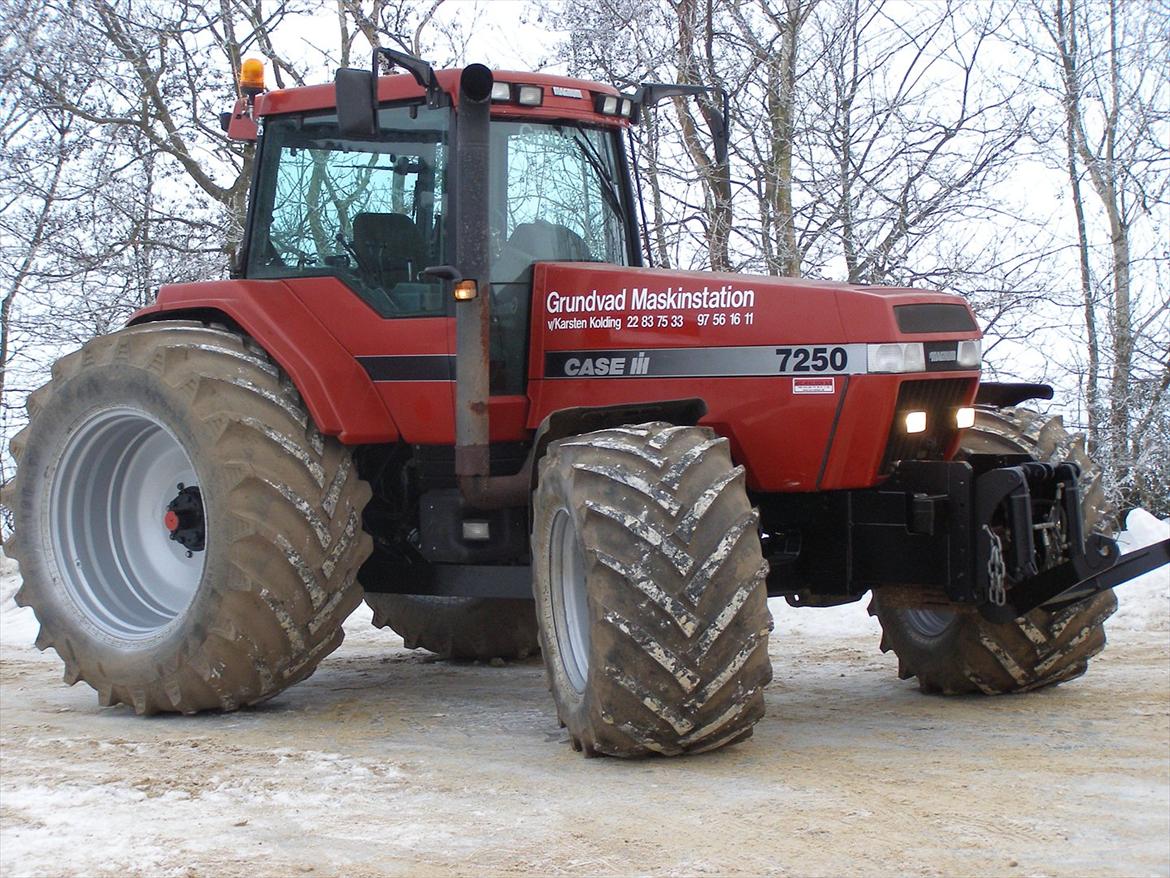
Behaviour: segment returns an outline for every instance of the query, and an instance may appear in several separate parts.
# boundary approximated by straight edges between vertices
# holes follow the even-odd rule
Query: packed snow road
[[[773,680],[767,692],[767,714],[750,742],[716,753],[676,760],[586,760],[570,749],[556,719],[538,659],[499,667],[436,662],[371,626],[363,609],[347,622],[347,641],[312,678],[259,708],[228,715],[139,718],[124,708],[99,709],[91,689],[62,686],[56,656],[34,651],[35,622],[10,602],[15,576],[4,577],[0,686],[0,875],[170,875],[665,874],[1166,875],[1170,870],[1170,580],[1161,574],[1120,593],[1122,608],[1109,627],[1110,645],[1081,680],[1028,696],[992,698],[930,698],[896,677],[894,659],[877,652],[877,632],[860,604],[834,610],[790,610],[774,600]]]

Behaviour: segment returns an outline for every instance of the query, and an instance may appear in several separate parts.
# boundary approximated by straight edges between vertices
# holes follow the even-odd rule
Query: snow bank
[[[19,607],[15,604],[14,596],[21,584],[17,563],[5,555],[0,548],[0,643],[8,647],[33,647],[39,627],[32,609]]]
[[[1117,590],[1119,609],[1110,621],[1109,627],[1136,630],[1170,631],[1170,568],[1164,566],[1119,586]],[[1118,537],[1121,554],[1170,538],[1170,519],[1160,520],[1144,509],[1134,509],[1126,518],[1125,529]]]

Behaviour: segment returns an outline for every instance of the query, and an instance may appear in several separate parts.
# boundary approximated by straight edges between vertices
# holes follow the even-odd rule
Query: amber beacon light
[[[242,63],[239,75],[239,90],[242,95],[251,98],[263,92],[265,88],[264,62],[257,58],[247,58]]]

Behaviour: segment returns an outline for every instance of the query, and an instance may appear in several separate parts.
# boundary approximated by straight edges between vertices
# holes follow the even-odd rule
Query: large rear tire
[[[707,429],[655,423],[600,431],[553,443],[541,462],[532,533],[534,585],[545,663],[559,716],[576,750],[624,757],[706,751],[747,738],[764,712],[763,689],[772,676],[767,643],[772,623],[766,607],[765,570],[757,529],[758,517],[746,497],[743,467],[732,466],[727,441]]]
[[[191,323],[162,323],[133,327],[92,341],[54,365],[52,380],[28,398],[30,424],[11,444],[19,465],[13,494],[16,529],[10,545],[24,579],[16,601],[33,609],[41,625],[37,647],[55,649],[65,663],[65,682],[83,680],[98,691],[101,705],[130,704],[137,712],[230,710],[264,700],[307,676],[343,641],[342,622],[361,600],[355,573],[372,546],[359,521],[370,490],[358,477],[349,450],[318,433],[293,385],[260,349],[234,333]]]
[[[407,649],[423,648],[437,654],[440,658],[462,660],[523,659],[540,651],[534,602],[529,600],[492,599],[461,597],[422,596],[366,592],[365,599],[373,611],[373,624],[380,628],[390,628],[401,636]]]
[[[972,609],[950,610],[943,607],[910,609],[887,604],[879,588],[874,594],[868,611],[879,618],[883,631],[881,650],[896,653],[901,679],[917,677],[921,690],[949,694],[973,693],[1000,694],[1029,691],[1080,677],[1087,669],[1089,660],[1103,649],[1106,642],[1104,623],[1118,606],[1112,589],[1073,605],[1052,611],[1040,607],[1009,623],[990,623]],[[1082,503],[1087,531],[1112,533],[1115,529],[1114,515],[1106,500],[1099,467],[1086,454],[1083,437],[1068,434],[1059,418],[1045,418],[1032,410],[979,407],[975,425],[964,434],[961,453],[1028,454],[1038,460],[1053,462],[1071,460],[1080,466]]]

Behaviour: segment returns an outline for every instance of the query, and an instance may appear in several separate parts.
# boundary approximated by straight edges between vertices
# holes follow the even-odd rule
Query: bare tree
[[[1034,5],[1034,20],[1041,26],[1029,44],[1041,62],[1058,73],[1051,94],[1060,111],[1066,173],[1075,226],[1077,260],[1087,345],[1085,388],[1090,439],[1097,453],[1108,461],[1118,498],[1126,505],[1168,506],[1164,445],[1151,455],[1151,439],[1165,436],[1170,410],[1166,400],[1170,377],[1170,299],[1164,291],[1166,214],[1170,193],[1170,144],[1166,138],[1170,117],[1170,20],[1155,6],[1111,0],[1052,0]],[[1105,311],[1105,333],[1101,329],[1100,310]]]
[[[819,0],[784,0],[780,4],[767,0],[738,0],[731,7],[739,38],[751,53],[752,64],[761,97],[760,125],[747,123],[747,145],[736,150],[739,156],[756,158],[752,165],[758,169],[754,182],[760,212],[759,247],[768,274],[801,275],[801,255],[797,242],[797,220],[794,204],[794,146],[796,139],[798,64],[801,30]],[[746,111],[756,89],[744,88],[736,103],[737,109]]]

